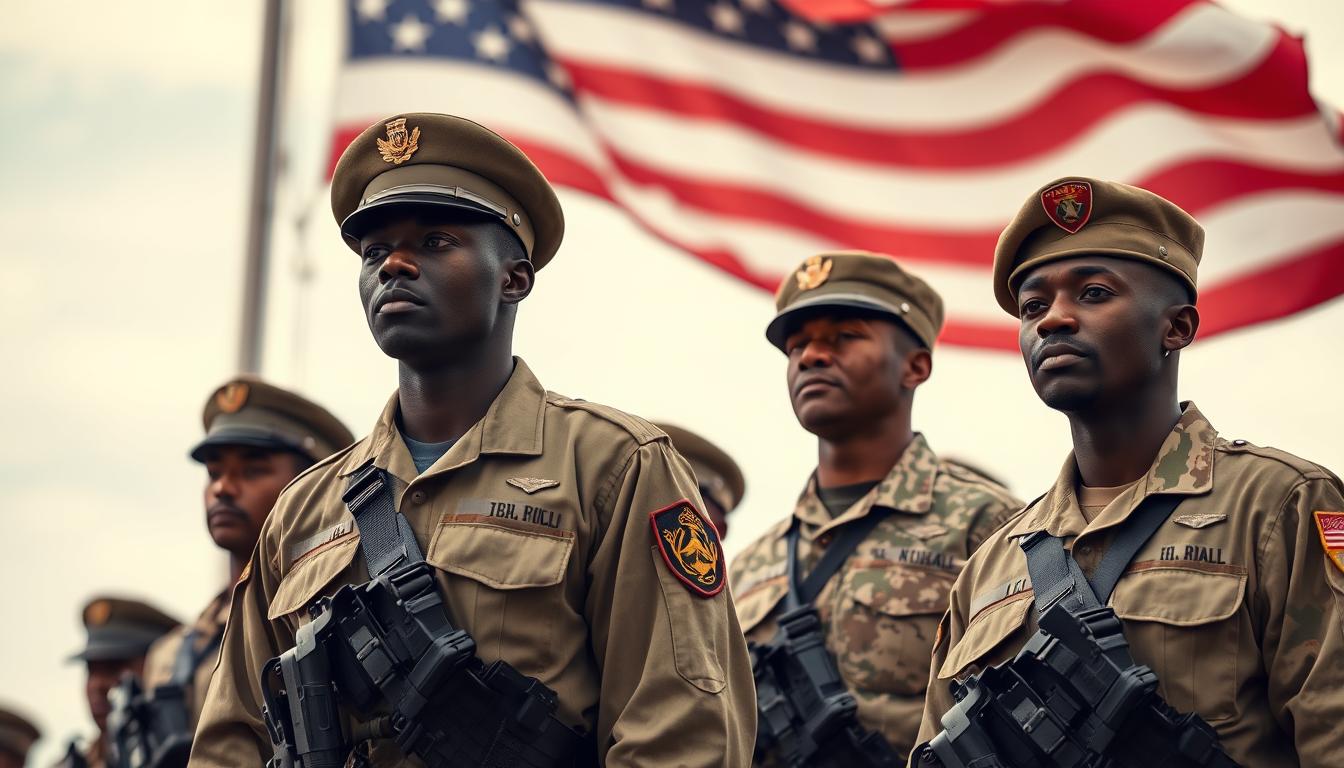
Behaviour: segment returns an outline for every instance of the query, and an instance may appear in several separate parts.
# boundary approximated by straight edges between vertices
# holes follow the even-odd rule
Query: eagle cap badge
[[[398,118],[385,124],[387,139],[376,139],[379,151],[384,161],[398,166],[410,158],[418,149],[418,140],[420,136],[420,127],[415,127],[408,132],[405,118]]]
[[[238,412],[247,402],[250,392],[250,388],[246,382],[236,381],[227,384],[216,393],[215,401],[221,413],[230,414]]]
[[[711,598],[721,592],[725,584],[725,568],[722,547],[716,530],[694,507],[689,500],[683,500],[649,514],[656,543],[669,570],[692,594],[704,598]]]
[[[1083,181],[1066,181],[1052,186],[1041,193],[1041,202],[1047,216],[1051,221],[1069,234],[1076,234],[1088,221],[1092,212],[1092,189],[1090,183]]]
[[[804,263],[803,267],[799,269],[795,275],[799,289],[804,291],[814,289],[825,283],[829,276],[833,265],[832,260],[819,255],[815,255],[808,258]]]

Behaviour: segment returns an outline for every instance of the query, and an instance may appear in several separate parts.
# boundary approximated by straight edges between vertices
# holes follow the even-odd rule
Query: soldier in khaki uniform
[[[791,526],[799,526],[799,578],[805,578],[837,535],[873,514],[885,515],[818,595],[815,604],[825,628],[826,644],[846,685],[857,699],[859,720],[865,728],[881,733],[902,759],[912,747],[922,708],[928,657],[951,584],[972,551],[1020,505],[1005,489],[962,467],[940,461],[923,435],[911,429],[914,392],[932,373],[931,350],[943,320],[942,300],[928,285],[885,255],[850,252],[823,254],[808,259],[777,293],[778,313],[767,329],[767,339],[787,355],[787,383],[794,410],[802,426],[818,438],[818,467],[807,482],[793,512],[735,558],[731,574],[740,619],[750,641],[765,643],[774,636],[786,591],[786,539]]]
[[[87,632],[86,647],[71,657],[71,661],[84,661],[87,667],[86,696],[91,714],[99,731],[97,737],[82,748],[72,742],[62,766],[99,768],[104,765],[107,753],[108,717],[110,710],[109,693],[124,674],[129,673],[139,676],[143,674],[146,653],[154,641],[179,625],[177,621],[151,605],[135,600],[102,596],[91,599],[82,611],[82,620]]]
[[[28,754],[34,743],[42,737],[39,731],[29,720],[9,708],[0,707],[0,768],[24,768]]]
[[[231,584],[236,582],[255,547],[262,525],[283,488],[302,471],[354,441],[352,433],[327,410],[301,396],[249,375],[222,384],[207,400],[202,414],[206,437],[190,451],[191,458],[204,465],[208,476],[204,495],[207,528],[215,544],[229,553]],[[147,692],[169,684],[183,685],[189,725],[194,727],[201,710],[230,607],[228,585],[209,603],[192,625],[179,627],[154,643],[146,658],[143,686]]]
[[[955,585],[934,654],[920,741],[930,739],[941,729],[940,718],[954,703],[948,683],[1010,659],[1037,628],[1034,595],[1020,538],[1041,530],[1062,539],[1085,575],[1093,574],[1116,530],[1148,496],[1176,495],[1180,502],[1131,560],[1109,596],[1135,660],[1157,673],[1160,694],[1174,709],[1198,713],[1217,731],[1229,756],[1241,765],[1259,767],[1344,765],[1344,632],[1344,562],[1327,533],[1344,529],[1340,480],[1323,468],[1280,450],[1223,438],[1193,403],[1177,401],[1177,370],[1181,351],[1195,338],[1200,316],[1193,305],[1204,231],[1184,210],[1145,190],[1095,179],[1071,178],[1051,182],[1029,198],[998,241],[993,284],[1000,307],[1021,319],[1020,346],[1033,386],[1045,404],[1068,415],[1075,447],[1050,490],[992,536],[972,558]]]
[[[586,733],[598,763],[610,766],[717,766],[746,764],[754,737],[753,688],[747,650],[728,594],[721,545],[703,515],[693,473],[660,429],[612,408],[548,392],[511,348],[515,312],[560,244],[564,224],[559,203],[546,179],[517,148],[476,123],[443,114],[407,114],[372,125],[346,149],[334,174],[332,194],[334,216],[361,265],[359,283],[366,318],[379,348],[399,362],[399,385],[368,436],[301,475],[281,496],[238,588],[192,755],[192,766],[260,765],[272,752],[262,721],[258,669],[291,646],[313,600],[369,578],[361,534],[341,497],[355,472],[385,468],[395,504],[430,566],[452,623],[469,632],[483,661],[503,660],[557,692],[559,720]],[[401,750],[387,738],[369,743],[373,765],[403,764]]]
[[[737,507],[745,493],[745,479],[739,466],[725,451],[701,435],[679,426],[661,422],[654,424],[669,436],[675,448],[690,464],[694,472],[707,515],[716,527],[721,538],[726,538],[728,533],[728,517]]]

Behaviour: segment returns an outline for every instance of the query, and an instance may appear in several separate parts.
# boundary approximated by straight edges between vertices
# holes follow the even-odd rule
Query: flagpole
[[[283,0],[266,0],[264,8],[264,26],[248,229],[244,259],[243,295],[237,366],[240,372],[255,373],[261,370],[262,340],[265,329],[266,282],[269,260],[271,217],[274,201],[276,144],[278,130],[276,117],[278,104]]]

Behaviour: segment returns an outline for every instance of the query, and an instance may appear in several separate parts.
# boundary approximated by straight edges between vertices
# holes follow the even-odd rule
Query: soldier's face
[[[298,457],[293,453],[240,446],[219,446],[206,449],[205,464],[208,479],[204,495],[207,527],[216,546],[247,558],[257,541],[261,527],[282,490],[298,474]]]
[[[91,715],[100,731],[106,731],[106,722],[111,706],[108,700],[108,694],[127,670],[138,676],[143,676],[144,656],[130,659],[87,661],[86,697]]]
[[[787,382],[793,409],[801,425],[810,432],[824,438],[839,438],[871,429],[900,406],[906,358],[901,352],[907,347],[902,332],[893,322],[862,316],[817,316],[801,322],[786,339],[785,350],[788,357]]]
[[[1020,320],[1019,345],[1034,388],[1046,406],[1066,412],[1078,412],[1126,401],[1157,377],[1162,367],[1163,336],[1167,328],[1168,292],[1154,268],[1132,260],[1109,257],[1088,256],[1047,263],[1028,272],[1017,294]]]
[[[447,358],[456,358],[490,338],[497,327],[502,307],[522,298],[513,296],[516,273],[496,251],[497,235],[487,228],[498,225],[456,220],[441,216],[408,214],[386,220],[365,234],[360,243],[362,259],[359,286],[367,321],[379,347],[390,356],[408,364],[434,365]],[[530,291],[531,266],[526,266],[527,287]]]

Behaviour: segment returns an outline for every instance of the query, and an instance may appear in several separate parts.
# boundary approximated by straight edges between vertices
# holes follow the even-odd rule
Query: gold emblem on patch
[[[418,149],[418,142],[420,131],[419,127],[414,128],[408,133],[405,118],[399,118],[385,124],[388,139],[376,139],[379,151],[384,161],[398,166],[409,159]]]
[[[808,290],[815,289],[827,281],[832,268],[832,259],[824,259],[817,254],[808,258],[804,263],[803,268],[799,269],[795,276],[800,290]]]
[[[251,390],[247,383],[235,381],[224,386],[217,392],[215,398],[216,404],[222,413],[230,414],[239,411],[246,403]]]
[[[86,625],[91,626],[100,626],[106,623],[110,617],[111,613],[111,606],[109,602],[101,600],[90,604],[86,611],[85,620]]]

